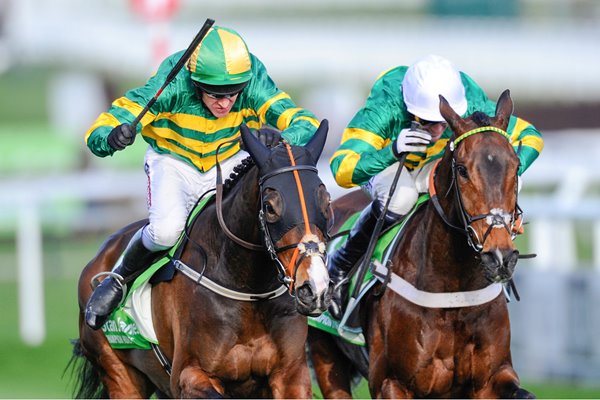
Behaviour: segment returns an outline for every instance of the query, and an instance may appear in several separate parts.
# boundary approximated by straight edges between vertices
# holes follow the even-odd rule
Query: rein
[[[441,217],[445,224],[466,236],[469,246],[475,251],[480,254],[483,249],[483,244],[491,232],[496,227],[503,227],[510,233],[513,240],[515,236],[514,229],[515,222],[523,212],[516,201],[515,208],[511,216],[501,211],[503,210],[493,209],[486,214],[481,214],[476,216],[472,216],[468,214],[463,205],[462,194],[457,183],[457,167],[454,152],[460,142],[469,137],[478,133],[492,131],[500,134],[510,141],[510,135],[505,131],[499,128],[491,126],[486,126],[473,129],[464,133],[454,140],[449,143],[449,149],[452,153],[452,179],[449,191],[453,188],[456,196],[460,212],[459,214],[463,223],[462,227],[454,225],[447,216],[440,204],[436,191],[434,181],[436,171],[441,159],[437,160],[429,177],[429,191],[432,202],[437,213]],[[489,226],[481,239],[480,239],[472,225],[475,222],[484,219],[487,221]],[[519,190],[515,187],[515,191]],[[518,192],[514,194],[518,196]]]
[[[325,259],[325,244],[315,235],[311,232],[303,188],[298,171],[305,170],[318,174],[318,168],[308,165],[296,165],[291,147],[286,141],[282,142],[287,151],[291,165],[279,168],[259,178],[260,208],[258,217],[263,237],[264,246],[248,242],[240,238],[230,231],[223,218],[223,185],[222,172],[218,157],[221,146],[239,140],[237,139],[232,141],[224,142],[217,148],[216,161],[217,172],[216,185],[216,209],[218,222],[226,235],[233,241],[244,248],[254,251],[267,251],[270,257],[277,265],[279,272],[278,278],[292,293],[297,269],[304,258],[308,256],[318,256]],[[300,242],[277,248],[273,241],[264,216],[264,206],[262,194],[265,182],[278,175],[291,172],[293,174],[300,202],[305,229],[305,233]],[[287,268],[279,259],[278,253],[291,249],[295,250]]]

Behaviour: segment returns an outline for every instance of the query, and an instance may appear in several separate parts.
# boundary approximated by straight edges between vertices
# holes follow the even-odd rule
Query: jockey
[[[305,145],[319,126],[314,114],[295,105],[290,96],[277,87],[258,58],[249,52],[246,44],[237,32],[227,28],[213,26],[192,54],[185,66],[165,89],[137,127],[129,125],[165,82],[167,76],[184,52],[178,52],[165,59],[144,86],[131,90],[113,102],[109,110],[99,116],[85,135],[86,144],[94,154],[100,157],[108,156],[132,144],[138,132],[149,145],[145,155],[145,170],[148,181],[147,201],[150,221],[133,236],[126,249],[121,263],[96,287],[85,308],[85,322],[93,329],[100,328],[126,295],[127,285],[175,244],[183,230],[189,213],[199,197],[216,185],[215,153],[220,144],[219,161],[225,177],[249,154],[240,149],[240,142],[224,143],[240,137],[240,124],[253,128],[264,145],[275,145],[282,137],[292,145]],[[276,127],[279,131],[262,125]]]
[[[358,111],[344,131],[340,145],[330,160],[331,169],[337,183],[344,188],[359,186],[372,198],[371,204],[364,209],[350,233],[347,242],[329,258],[329,272],[331,281],[335,285],[330,312],[336,318],[341,319],[348,285],[347,274],[366,251],[373,230],[387,200],[401,154],[407,153],[407,157],[384,219],[383,229],[390,226],[411,210],[420,194],[428,191],[428,178],[436,159],[440,158],[452,134],[439,110],[439,94],[443,95],[458,114],[465,117],[476,111],[482,111],[494,117],[496,103],[487,98],[483,90],[465,72],[460,72],[447,60],[439,56],[430,55],[409,66],[399,66],[384,73],[376,80],[364,107]],[[518,117],[512,116],[507,130],[511,137],[515,151],[521,143],[519,177],[532,163],[543,149],[543,140],[540,133],[533,125]],[[417,123],[418,129],[410,129]]]

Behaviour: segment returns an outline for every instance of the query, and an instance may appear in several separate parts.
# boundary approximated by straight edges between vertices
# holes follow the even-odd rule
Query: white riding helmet
[[[431,121],[445,121],[439,110],[439,94],[443,95],[457,114],[462,115],[467,111],[467,102],[460,74],[448,60],[440,56],[434,55],[428,55],[408,68],[402,83],[403,98],[409,112],[424,120]]]

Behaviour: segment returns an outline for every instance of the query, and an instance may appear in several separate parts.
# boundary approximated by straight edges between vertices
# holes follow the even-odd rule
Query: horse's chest
[[[463,315],[458,312],[430,312],[418,321],[414,320],[411,334],[412,340],[407,338],[401,358],[394,360],[397,366],[413,375],[417,392],[425,394],[432,393],[453,397],[452,390],[470,382],[477,382],[486,381],[487,377],[495,371],[499,363],[504,357],[506,342],[500,329],[491,336],[485,314],[480,315],[476,318]]]
[[[218,370],[216,371],[218,375],[227,380],[240,381],[246,380],[253,376],[267,376],[278,362],[278,354],[276,344],[269,338],[264,336],[250,339],[242,343],[234,344],[230,349],[223,349],[217,359],[221,360]]]

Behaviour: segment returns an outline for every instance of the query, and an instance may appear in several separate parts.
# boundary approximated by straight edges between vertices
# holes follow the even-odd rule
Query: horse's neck
[[[469,247],[465,236],[457,230],[448,226],[437,213],[432,203],[430,203],[425,207],[421,218],[413,218],[412,234],[409,234],[404,247],[399,253],[400,258],[407,257],[408,262],[398,261],[403,267],[402,276],[422,291],[445,292],[466,291],[479,289],[487,285],[480,272],[479,261],[476,257],[476,253]],[[456,211],[452,207],[453,202],[444,202],[444,209],[453,223],[458,226],[462,226],[462,223],[456,220]]]
[[[273,285],[271,281],[276,279],[276,270],[266,252],[247,249],[236,243],[221,232],[218,266],[218,275],[248,289],[261,290],[266,288],[271,289]],[[223,202],[223,216],[229,230],[244,241],[259,245],[263,242],[258,217],[260,206],[259,199],[258,176],[257,169],[253,168],[232,189]]]

